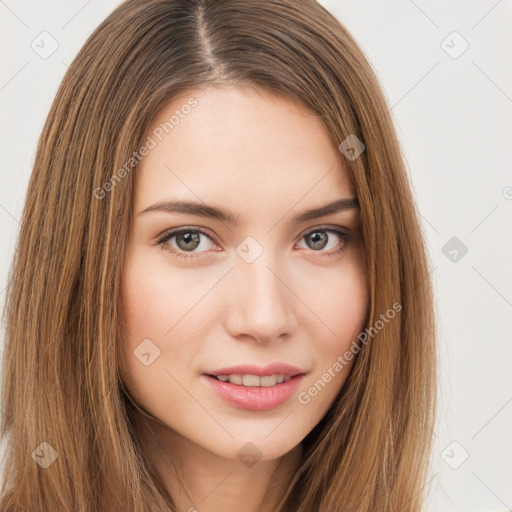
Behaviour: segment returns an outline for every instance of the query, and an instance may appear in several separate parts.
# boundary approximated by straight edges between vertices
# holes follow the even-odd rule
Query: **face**
[[[346,208],[309,216],[300,214],[342,200],[354,199],[354,192],[343,165],[342,156],[319,119],[295,101],[248,89],[210,88],[177,96],[155,118],[144,139],[143,157],[137,168],[133,222],[123,268],[123,311],[127,331],[121,347],[120,373],[126,389],[137,404],[164,425],[170,439],[178,439],[227,459],[239,459],[244,450],[254,450],[261,459],[275,459],[294,449],[324,416],[345,382],[354,360],[336,364],[364,328],[368,299],[359,234],[359,210],[346,200]],[[239,365],[258,367],[235,370],[227,383],[205,375]],[[291,375],[278,384],[268,374]],[[264,368],[279,363],[292,368]],[[197,204],[177,207],[179,201]]]

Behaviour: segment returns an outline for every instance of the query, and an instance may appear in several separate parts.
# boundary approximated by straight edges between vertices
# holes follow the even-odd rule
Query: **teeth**
[[[229,382],[233,384],[251,387],[268,387],[285,382],[291,379],[291,376],[287,375],[277,374],[269,376],[265,376],[261,377],[253,375],[247,375],[235,374],[233,375],[219,375],[215,377],[220,381],[225,382]]]

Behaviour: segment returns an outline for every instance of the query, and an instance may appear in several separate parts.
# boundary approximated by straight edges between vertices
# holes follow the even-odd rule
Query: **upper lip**
[[[240,374],[244,375],[267,376],[277,374],[287,376],[294,376],[307,373],[306,371],[292,365],[284,363],[274,363],[264,367],[260,367],[255,365],[241,365],[228,367],[204,372],[207,375],[212,375],[216,376],[221,375],[227,375]]]

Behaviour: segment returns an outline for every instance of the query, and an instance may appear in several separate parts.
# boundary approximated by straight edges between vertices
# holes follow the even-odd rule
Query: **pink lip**
[[[274,363],[264,367],[260,367],[253,365],[243,365],[235,366],[203,372],[206,375],[226,375],[241,374],[245,375],[268,376],[278,374],[293,376],[307,373],[306,371],[285,363]]]
[[[229,382],[222,382],[209,375],[201,375],[201,379],[208,385],[221,397],[234,406],[241,409],[257,411],[264,411],[272,409],[286,402],[297,390],[305,374],[297,375],[285,382],[267,387],[251,387],[233,384]],[[254,374],[254,367],[249,373],[246,369],[242,372],[234,372],[230,369],[229,373],[237,373]]]

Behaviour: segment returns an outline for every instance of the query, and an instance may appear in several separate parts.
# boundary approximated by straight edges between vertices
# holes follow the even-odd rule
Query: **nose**
[[[225,326],[229,334],[238,339],[250,338],[262,343],[282,340],[290,335],[296,330],[296,317],[294,313],[294,305],[297,300],[287,281],[285,272],[263,255],[255,261],[249,264],[240,259],[236,262],[235,267],[229,275],[227,296],[231,299],[226,309]]]

